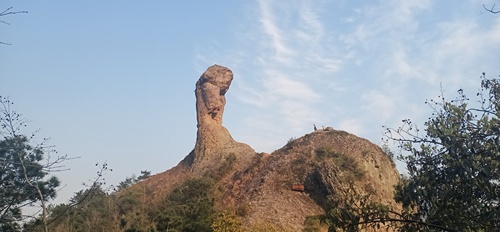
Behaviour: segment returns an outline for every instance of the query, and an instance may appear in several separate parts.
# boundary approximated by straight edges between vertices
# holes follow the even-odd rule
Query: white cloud
[[[362,122],[358,119],[351,118],[351,119],[344,120],[339,123],[338,124],[338,129],[346,131],[352,134],[358,135],[359,136],[365,133],[365,127]]]
[[[246,84],[244,83],[245,79],[240,78],[236,83],[237,83],[239,93],[236,93],[235,96],[241,101],[246,104],[252,105],[260,108],[264,108],[267,107],[272,103],[276,101],[276,97],[269,95],[267,91],[263,91],[263,89],[254,88],[250,87],[250,84]]]
[[[417,76],[419,72],[414,69],[416,68],[412,66],[408,61],[407,55],[404,49],[400,49],[393,51],[392,56],[391,56],[394,67],[394,69],[395,73],[392,75],[397,75],[403,78],[408,77]]]
[[[323,38],[325,30],[320,17],[312,6],[316,3],[307,1],[301,1],[285,5],[276,3],[272,1],[258,0],[258,27],[246,27],[251,30],[259,29],[250,33],[243,34],[253,34],[255,38],[249,39],[259,45],[255,51],[256,62],[253,85],[246,86],[245,92],[240,95],[241,100],[250,104],[268,109],[277,109],[282,118],[279,123],[287,122],[289,129],[295,131],[302,129],[316,118],[321,118],[319,111],[314,110],[312,104],[322,98],[315,87],[314,80],[320,79],[319,73],[332,73],[338,71],[341,64],[341,60],[330,55],[333,54],[327,46]],[[268,121],[269,125],[274,122]]]
[[[293,54],[292,50],[288,48],[284,41],[281,29],[276,24],[274,17],[270,8],[269,2],[266,0],[259,0],[260,14],[260,22],[262,26],[264,32],[271,41],[272,46],[271,48],[274,52],[273,57],[278,61],[286,63],[290,63],[290,58]],[[268,44],[269,40],[266,39],[264,45],[265,46]]]
[[[286,100],[280,103],[281,111],[284,119],[285,119],[290,131],[295,133],[304,130],[305,127],[310,128],[313,123],[317,121],[320,121],[318,117],[318,112],[313,108],[307,105],[307,103],[289,100]]]
[[[395,0],[391,1],[383,1],[378,4],[366,6],[357,10],[356,19],[350,19],[359,22],[351,33],[345,34],[340,36],[341,40],[349,47],[360,47],[367,49],[378,49],[382,46],[391,45],[398,45],[396,43],[404,39],[412,39],[419,23],[415,16],[422,11],[428,9],[431,5],[431,0],[414,0],[402,1]]]
[[[470,62],[470,59],[474,59],[489,52],[500,44],[500,35],[499,31],[500,27],[499,20],[497,20],[495,25],[488,30],[480,29],[476,21],[469,19],[467,20],[461,20],[442,23],[438,27],[441,32],[440,39],[434,46],[436,52],[434,53],[436,61],[447,62],[449,65],[449,61],[460,62],[457,64]]]
[[[390,3],[393,10],[391,11],[390,18],[395,21],[396,24],[411,25],[418,24],[414,16],[419,13],[419,11],[428,9],[432,3],[430,0],[411,0],[401,1],[395,0]]]
[[[387,95],[373,89],[372,91],[365,93],[360,97],[364,100],[363,107],[367,112],[370,118],[376,118],[383,121],[389,118],[394,115],[395,109],[397,105],[397,97]]]
[[[334,58],[324,57],[318,54],[312,54],[305,58],[311,66],[315,66],[319,69],[323,70],[329,73],[333,73],[339,71],[339,68],[340,70],[342,64],[342,60],[340,59]]]
[[[291,79],[288,75],[276,70],[266,70],[266,76],[268,77],[264,82],[264,86],[272,95],[276,95],[282,98],[288,99],[293,100],[291,99],[302,101],[313,101],[318,99],[319,95],[312,90],[307,84],[296,80]]]
[[[319,42],[322,37],[324,33],[324,28],[317,15],[305,1],[300,8],[298,13],[300,17],[300,39],[305,42],[311,43],[315,43]]]
[[[387,70],[386,74],[395,76],[393,78],[414,78],[436,87],[440,82],[446,85],[453,84],[450,88],[454,88],[461,83],[466,85],[477,82],[474,78],[482,71],[482,66],[494,65],[495,61],[488,59],[500,45],[499,21],[485,30],[472,18],[466,18],[462,19],[453,19],[444,21],[431,28],[425,36],[416,37],[420,43],[413,43],[410,41],[402,42],[401,46],[392,48],[392,59],[386,64]],[[405,48],[413,48],[412,53],[407,53]]]
[[[478,82],[474,77],[486,68],[497,67],[500,41],[500,18],[485,26],[471,13],[463,15],[464,6],[471,7],[470,3],[461,3],[460,7],[443,12],[448,3],[426,0],[413,0],[405,1],[393,0],[359,4],[350,2],[307,1],[293,0],[285,4],[274,1],[258,0],[254,12],[247,24],[242,24],[240,35],[245,35],[239,48],[244,53],[238,57],[245,61],[237,63],[250,68],[239,70],[241,78],[237,83],[239,90],[232,92],[243,103],[266,115],[265,119],[258,122],[258,128],[265,128],[266,138],[283,141],[301,131],[308,132],[312,122],[323,122],[334,114],[336,126],[358,135],[367,135],[372,141],[380,139],[381,125],[393,125],[401,119],[415,116],[415,121],[423,122],[426,118],[424,100],[439,95],[440,83],[452,94],[459,83],[466,85]],[[245,127],[254,127],[255,121],[245,120]],[[224,55],[230,60],[235,56]]]

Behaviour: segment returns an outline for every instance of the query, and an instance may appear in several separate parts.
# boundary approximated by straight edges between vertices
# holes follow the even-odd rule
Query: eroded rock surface
[[[222,116],[224,111],[224,107],[226,103],[225,95],[233,79],[233,74],[231,70],[225,67],[217,65],[213,65],[207,69],[205,73],[202,74],[200,78],[196,83],[195,96],[196,94],[196,100],[197,118],[198,126],[208,124],[215,124],[222,125]]]
[[[213,164],[219,161],[224,161],[230,154],[234,154],[241,164],[245,163],[246,159],[256,152],[246,144],[237,142],[233,139],[229,132],[222,124],[224,108],[226,103],[225,95],[233,79],[233,74],[231,70],[225,67],[217,65],[213,65],[204,72],[196,83],[196,87],[195,91],[198,128],[196,144],[194,149],[185,160],[191,165],[193,171],[198,172],[203,172],[214,168]]]
[[[359,195],[371,193],[374,201],[398,208],[393,199],[394,186],[399,182],[399,174],[393,161],[376,145],[367,140],[346,132],[332,129],[331,131],[324,130],[311,133],[291,141],[283,147],[267,155],[261,154],[255,155],[254,162],[244,169],[236,172],[229,180],[228,188],[222,199],[225,205],[234,205],[238,208],[244,208],[246,213],[244,225],[271,224],[282,228],[286,231],[303,231],[305,221],[308,216],[323,215],[328,204],[328,196],[338,194],[346,190],[346,186],[351,182]],[[295,184],[303,184],[305,190],[301,192],[293,191],[291,187]]]
[[[215,64],[206,70],[197,82],[195,91],[198,129],[195,147],[189,155],[175,167],[139,183],[151,191],[151,199],[160,203],[171,190],[189,179],[201,178],[215,171],[219,175],[212,175],[215,189],[206,189],[218,196],[213,200],[217,209],[241,217],[246,231],[253,231],[254,225],[272,225],[287,231],[305,231],[305,223],[308,217],[322,215],[328,207],[328,196],[336,196],[343,192],[346,183],[353,183],[355,189],[359,194],[373,193],[374,201],[393,206],[396,212],[398,208],[393,199],[394,186],[399,182],[399,175],[393,161],[376,145],[367,140],[346,132],[327,127],[288,142],[285,146],[271,153],[256,153],[250,146],[235,141],[226,128],[222,125],[224,108],[226,103],[225,96],[233,79],[233,74],[230,69]],[[292,186],[296,184],[303,185],[304,191],[293,191]],[[311,231],[327,231],[321,226]]]

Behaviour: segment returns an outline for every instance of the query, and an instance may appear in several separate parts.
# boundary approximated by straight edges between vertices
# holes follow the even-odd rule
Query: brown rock
[[[238,163],[243,164],[246,158],[256,153],[251,147],[243,143],[236,142],[231,136],[228,130],[222,124],[223,113],[226,102],[225,94],[228,90],[233,78],[233,74],[231,70],[225,67],[217,65],[213,65],[207,69],[196,83],[196,87],[195,91],[198,128],[196,144],[194,150],[185,158],[191,166],[193,171],[198,172],[204,172],[208,170],[224,160],[232,153],[239,159]]]
[[[207,69],[205,73],[202,74],[200,78],[196,83],[195,96],[196,94],[196,105],[198,126],[206,124],[215,124],[222,125],[222,117],[226,100],[224,95],[228,90],[233,78],[233,74],[231,70],[225,67],[217,65],[213,65]]]
[[[327,127],[323,130],[326,131],[333,131],[333,128],[331,127]]]
[[[273,225],[288,231],[303,231],[307,217],[324,214],[328,203],[327,198],[343,191],[347,183],[353,183],[359,194],[372,193],[375,201],[393,206],[396,212],[399,206],[393,200],[394,187],[399,181],[399,175],[393,161],[375,144],[351,134],[328,127],[292,140],[282,148],[270,153],[256,153],[250,146],[235,141],[226,128],[222,126],[223,114],[226,101],[225,96],[233,78],[232,71],[225,67],[215,65],[208,68],[196,83],[196,105],[198,125],[197,138],[195,147],[189,155],[175,167],[141,182],[133,188],[144,186],[151,191],[152,201],[159,202],[174,188],[188,179],[204,177],[207,172],[217,171],[226,160],[237,159],[223,174],[214,178],[216,189],[209,190],[217,193],[214,200],[217,210],[235,213],[242,217],[246,231],[252,231],[253,225]],[[326,231],[324,227],[319,231]]]
[[[290,142],[282,148],[275,151],[266,158],[262,155],[256,156],[253,163],[245,169],[237,172],[228,180],[230,188],[227,189],[222,199],[225,205],[230,205],[232,200],[237,207],[245,206],[247,212],[244,221],[245,226],[260,224],[271,224],[282,228],[286,231],[303,231],[306,217],[324,214],[328,203],[327,199],[329,195],[333,195],[343,191],[349,182],[353,183],[358,193],[363,194],[373,192],[373,200],[388,205],[398,208],[393,199],[394,186],[399,182],[399,174],[395,168],[394,162],[376,145],[367,140],[345,132],[333,130],[320,133],[314,133],[307,134]],[[302,186],[304,191],[293,191]]]

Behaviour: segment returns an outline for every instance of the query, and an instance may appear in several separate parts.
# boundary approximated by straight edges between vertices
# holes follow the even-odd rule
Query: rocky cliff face
[[[398,208],[393,199],[393,187],[399,180],[399,175],[392,160],[375,144],[344,131],[332,130],[318,130],[291,141],[282,148],[270,154],[256,154],[252,164],[241,170],[236,171],[226,183],[227,189],[222,200],[226,206],[234,205],[236,211],[243,209],[246,213],[245,219],[247,224],[270,224],[277,225],[288,231],[302,231],[306,217],[324,214],[327,203],[327,197],[341,194],[348,187],[347,183],[352,183],[358,194],[372,194],[374,200]],[[302,185],[305,190],[293,191],[293,185]]]
[[[251,147],[246,144],[237,142],[232,138],[228,130],[222,125],[223,113],[226,102],[225,95],[228,90],[233,78],[233,74],[231,70],[225,67],[217,65],[213,65],[206,70],[196,83],[195,93],[196,97],[197,127],[198,126],[196,144],[194,149],[185,160],[191,167],[194,172],[201,174],[211,169],[216,168],[218,164],[222,163],[229,155],[234,154],[241,164],[245,163],[255,152]]]
[[[286,231],[302,231],[306,217],[323,214],[327,203],[327,197],[340,194],[346,183],[352,183],[359,194],[372,193],[377,201],[393,205],[393,187],[399,180],[399,175],[392,160],[380,148],[369,141],[343,131],[338,131],[331,128],[316,131],[291,141],[282,148],[270,153],[257,153],[248,145],[234,141],[227,129],[221,125],[226,101],[225,97],[233,78],[233,73],[226,67],[215,65],[208,68],[196,83],[196,104],[198,127],[196,144],[192,152],[174,168],[154,176],[143,182],[153,193],[152,197],[160,199],[168,193],[175,186],[190,178],[199,178],[207,173],[218,169],[224,164],[224,170],[215,178],[217,189],[206,191],[214,191],[215,201],[218,208],[243,217],[246,226],[258,224],[271,224],[282,228]],[[303,190],[293,192],[293,185],[303,186]],[[234,158],[237,162],[227,162]]]

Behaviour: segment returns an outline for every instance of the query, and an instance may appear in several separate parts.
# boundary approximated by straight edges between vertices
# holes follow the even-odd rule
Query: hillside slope
[[[214,65],[205,72],[197,83],[196,93],[197,101],[198,131],[195,149],[175,167],[137,184],[150,190],[152,201],[160,201],[174,188],[189,179],[198,178],[209,175],[214,179],[216,188],[205,190],[212,192],[216,206],[219,211],[223,210],[242,217],[244,225],[248,228],[256,224],[269,224],[290,231],[302,231],[306,217],[324,214],[328,196],[338,194],[347,183],[352,183],[357,192],[361,194],[371,193],[377,201],[393,206],[393,186],[399,182],[399,175],[392,160],[377,146],[367,140],[345,132],[331,129],[318,130],[291,141],[271,154],[257,153],[247,145],[233,140],[226,128],[222,127],[222,114],[225,103],[224,95],[227,91],[232,79],[232,72],[225,67]],[[299,186],[299,191],[292,190],[293,185]]]

